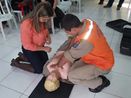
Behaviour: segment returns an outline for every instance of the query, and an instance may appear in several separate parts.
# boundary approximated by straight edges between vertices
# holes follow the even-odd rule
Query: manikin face
[[[46,22],[51,18],[47,16],[42,16],[44,17],[39,17],[39,21],[42,22]]]
[[[59,80],[59,73],[57,71],[53,71],[48,75],[47,79],[53,81],[57,80],[58,78]]]
[[[55,80],[56,80],[56,74],[54,73],[52,73],[48,75],[47,79],[52,81]]]

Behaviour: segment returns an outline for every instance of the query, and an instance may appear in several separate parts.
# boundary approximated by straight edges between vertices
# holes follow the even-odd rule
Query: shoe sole
[[[96,91],[92,91],[89,87],[89,91],[93,92],[94,93],[98,93],[102,91],[102,90],[110,85],[110,81],[105,77],[104,77],[106,80],[106,84],[105,84],[103,89]]]

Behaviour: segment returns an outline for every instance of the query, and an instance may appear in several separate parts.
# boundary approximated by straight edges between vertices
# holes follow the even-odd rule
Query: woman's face
[[[44,17],[39,17],[39,21],[43,23],[44,22],[46,22],[51,18],[47,16],[42,16]]]

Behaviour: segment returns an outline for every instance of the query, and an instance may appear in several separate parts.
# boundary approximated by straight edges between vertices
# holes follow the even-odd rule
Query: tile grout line
[[[27,87],[23,92],[24,95],[25,92],[31,85],[36,79],[37,81],[37,78],[35,78]],[[40,78],[40,81],[38,83],[42,80]],[[36,87],[38,85],[37,83]],[[33,91],[35,89],[34,87]],[[38,77],[39,77],[39,76],[38,75]]]
[[[23,94],[23,93],[14,89],[8,87],[4,85],[0,84],[0,86],[4,87],[10,90],[14,91],[18,93]]]
[[[113,94],[103,91],[102,93],[108,94],[114,96],[121,98],[124,98],[118,95]]]
[[[0,85],[1,83],[1,82],[7,78],[11,73],[14,73],[12,72],[16,70],[16,68],[14,69],[10,72],[1,80],[0,81]]]

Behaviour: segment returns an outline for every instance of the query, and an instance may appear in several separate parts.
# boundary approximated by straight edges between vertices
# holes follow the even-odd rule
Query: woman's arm
[[[38,51],[42,51],[51,52],[52,48],[48,46],[43,46],[45,47],[37,47],[36,50]]]
[[[46,42],[46,44],[49,44],[47,45],[51,44],[51,39],[50,34],[48,34]]]

